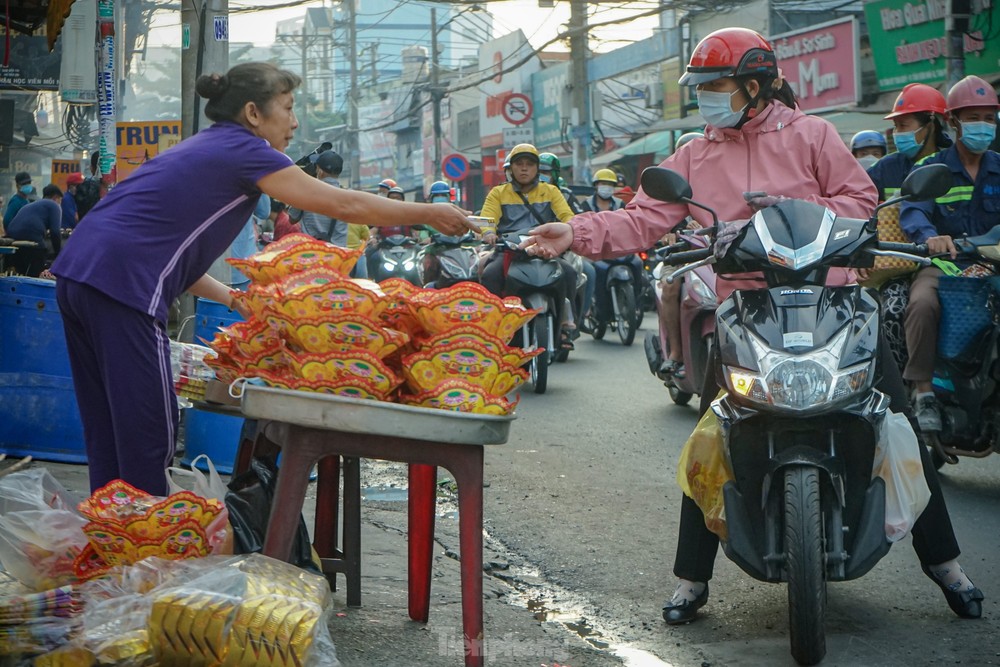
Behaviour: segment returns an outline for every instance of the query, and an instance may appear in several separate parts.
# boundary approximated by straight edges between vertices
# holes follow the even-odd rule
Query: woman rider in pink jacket
[[[694,139],[661,164],[686,177],[700,201],[709,202],[723,221],[747,220],[758,207],[769,205],[777,197],[796,198],[826,206],[843,217],[868,218],[877,203],[877,190],[830,123],[797,110],[792,89],[781,79],[771,46],[758,33],[740,28],[727,28],[712,33],[697,44],[680,85],[696,85],[700,112],[708,123],[703,139]],[[592,260],[617,257],[647,249],[688,215],[705,227],[713,223],[708,212],[685,204],[668,204],[649,197],[641,189],[626,209],[575,216],[568,225],[543,225],[532,231],[531,237],[522,244],[531,254],[554,257],[569,249]],[[983,593],[973,585],[957,562],[960,553],[934,468],[921,448],[931,501],[913,529],[913,544],[924,570],[942,590],[953,611],[961,617],[979,618]],[[673,597],[663,604],[663,617],[670,625],[694,621],[697,610],[706,603],[719,538],[705,527],[703,514],[692,499],[683,496],[674,574],[680,579]],[[892,397],[892,410],[909,413],[905,392],[890,357],[882,366],[885,376],[879,387]],[[758,273],[717,279],[720,301],[734,290],[764,286]],[[710,369],[702,395],[702,414],[714,396],[714,369]],[[835,285],[854,281],[850,270],[831,269],[827,283]],[[742,193],[765,192],[771,196],[746,203]]]

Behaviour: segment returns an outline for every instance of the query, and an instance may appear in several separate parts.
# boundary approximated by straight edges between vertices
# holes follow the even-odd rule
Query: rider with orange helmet
[[[952,87],[947,96],[948,121],[958,139],[954,145],[923,160],[918,164],[945,164],[952,173],[953,186],[947,195],[934,201],[905,203],[901,205],[900,225],[913,242],[927,244],[931,254],[948,253],[953,258],[957,255],[952,237],[985,234],[997,224],[1000,211],[1000,154],[988,149],[996,139],[997,110],[1000,106],[997,94],[989,83],[976,76],[967,76]],[[914,384],[916,411],[922,430],[941,431],[941,408],[934,396],[932,382],[937,345],[940,310],[937,287],[942,271],[932,266],[920,270],[912,283],[906,315],[906,336],[909,358],[903,376]]]
[[[662,162],[694,185],[699,201],[711,201],[720,220],[744,220],[782,196],[818,203],[847,218],[868,218],[877,203],[876,189],[830,122],[799,111],[792,91],[779,75],[775,53],[763,36],[744,28],[725,28],[711,33],[696,46],[680,84],[697,86],[698,107],[707,124],[704,138],[692,142]],[[691,204],[658,202],[641,189],[626,209],[577,215],[569,225],[544,225],[535,229],[524,245],[545,258],[568,249],[594,259],[615,257],[649,247],[689,216],[702,226],[712,225],[711,215]],[[964,595],[975,588],[956,562],[960,552],[948,516],[938,480],[925,448],[921,448],[925,477],[932,493],[930,502],[913,529],[913,543],[921,562],[942,589],[952,609],[961,616],[979,617],[982,603]],[[668,624],[688,623],[708,600],[708,582],[711,578],[720,539],[706,527],[704,513],[692,499],[682,496],[675,574],[680,580],[672,597],[663,604],[663,616]],[[724,300],[736,287],[762,288],[765,284],[753,276],[744,276],[738,281],[718,276],[717,295]],[[904,390],[886,386],[892,360],[883,364],[883,380],[878,386],[890,395],[893,411],[909,411]],[[700,411],[705,412],[718,391],[715,365],[709,364]],[[830,269],[827,282],[840,285],[851,278],[850,273]],[[744,201],[743,193],[765,191],[771,196]]]
[[[893,137],[897,152],[884,157],[867,170],[879,191],[880,201],[896,196],[904,178],[908,175],[915,162],[952,144],[944,132],[943,123],[946,107],[944,96],[933,87],[919,82],[905,86],[897,97],[891,111],[884,119],[892,121],[894,126]]]

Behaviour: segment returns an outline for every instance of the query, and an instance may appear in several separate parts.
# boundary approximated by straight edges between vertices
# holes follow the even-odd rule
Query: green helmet
[[[540,164],[539,168],[541,172],[550,172],[551,183],[557,183],[560,177],[561,165],[559,158],[555,154],[546,152],[539,155]]]

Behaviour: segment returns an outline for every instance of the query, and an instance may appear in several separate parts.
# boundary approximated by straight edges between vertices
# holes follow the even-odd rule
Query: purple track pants
[[[173,461],[179,415],[170,365],[169,341],[163,322],[128,306],[87,285],[61,278],[57,281],[56,294],[64,325],[75,391],[81,415],[92,492],[118,477],[152,495],[167,496],[165,470]]]

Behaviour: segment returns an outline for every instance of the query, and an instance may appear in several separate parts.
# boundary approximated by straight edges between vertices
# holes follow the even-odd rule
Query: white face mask
[[[599,185],[596,189],[597,196],[603,199],[611,199],[613,195],[614,190],[614,186],[608,185]]]
[[[732,110],[731,98],[737,91],[730,93],[697,90],[697,96],[699,111],[708,124],[717,128],[731,128],[736,126],[742,117],[748,105],[737,111]]]
[[[878,163],[879,158],[873,155],[866,155],[858,159],[859,164],[860,163],[862,167],[866,169],[870,169],[877,161]]]

